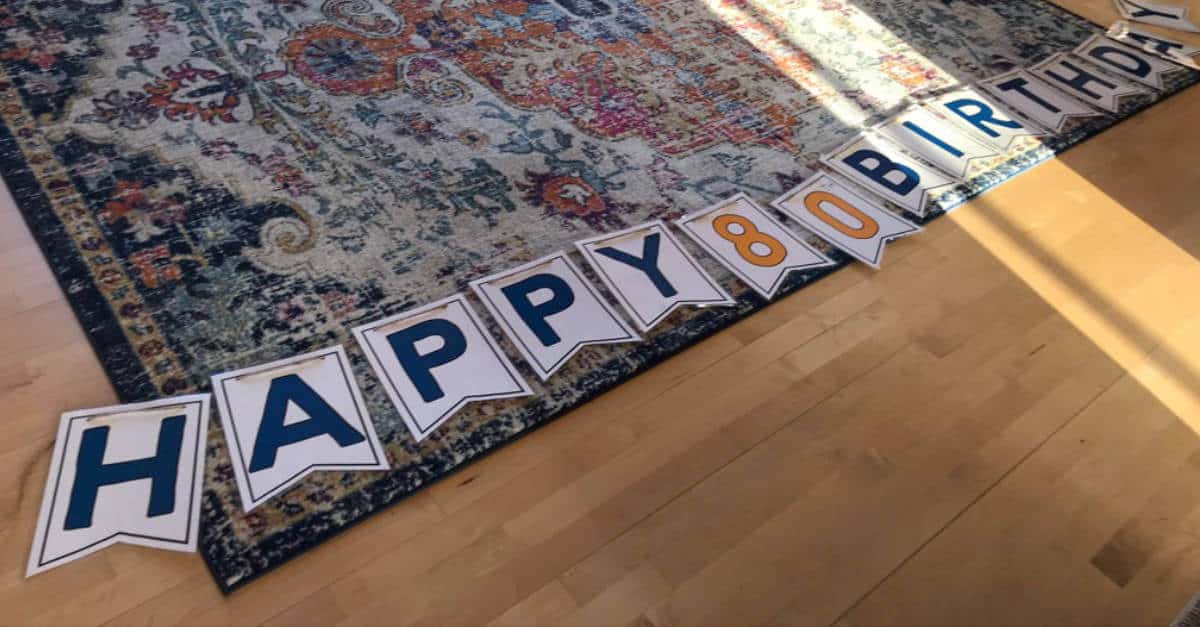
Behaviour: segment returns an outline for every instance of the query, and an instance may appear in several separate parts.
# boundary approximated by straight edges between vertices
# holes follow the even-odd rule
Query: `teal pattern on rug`
[[[469,0],[10,0],[0,5],[0,169],[122,399],[129,402],[206,389],[211,375],[341,343],[346,347],[394,470],[386,473],[317,473],[249,514],[242,512],[218,419],[209,434],[200,550],[223,591],[231,590],[493,449],[531,430],[766,305],[711,259],[702,262],[738,299],[737,308],[678,311],[639,344],[587,348],[546,384],[519,364],[537,394],[533,398],[472,404],[418,446],[409,436],[350,335],[351,327],[462,291],[469,281],[564,248],[579,239],[658,218],[670,220],[743,190],[764,205],[808,176],[820,155],[891,111],[909,95],[983,78],[1069,50],[1102,28],[1040,0]],[[1151,103],[1145,98],[1117,116],[1103,116],[1047,143],[1012,155],[940,200],[948,209],[1073,145]],[[795,291],[825,273],[793,275],[784,292]],[[1190,73],[1170,87],[1169,94],[1198,80]]]

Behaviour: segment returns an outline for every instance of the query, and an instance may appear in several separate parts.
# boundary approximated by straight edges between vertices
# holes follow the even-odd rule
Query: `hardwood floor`
[[[187,623],[521,625],[968,625],[1165,625],[1200,587],[1200,172],[1200,87],[1171,99],[967,205],[919,236],[892,245],[883,272],[855,266],[794,295],[298,559],[229,597],[221,597],[198,556],[119,546],[25,581],[23,573],[59,411],[112,403],[115,396],[10,198],[0,201],[0,398],[6,428],[0,455],[0,624],[136,624]],[[1109,0],[1063,2],[1099,22],[1116,19]]]

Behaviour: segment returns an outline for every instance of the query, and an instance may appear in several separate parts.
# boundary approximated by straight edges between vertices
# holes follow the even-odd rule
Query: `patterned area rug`
[[[124,401],[206,389],[208,376],[340,343],[348,348],[394,470],[388,473],[318,473],[249,514],[242,513],[218,420],[209,439],[201,550],[220,586],[229,591],[493,448],[533,429],[765,304],[710,260],[705,267],[739,298],[736,308],[677,312],[642,343],[588,348],[545,385],[526,371],[536,397],[471,405],[419,446],[410,438],[349,335],[353,326],[464,290],[468,281],[569,246],[573,240],[659,218],[672,219],[741,190],[765,203],[800,181],[820,155],[914,92],[970,81],[1070,49],[1101,29],[1048,3],[1035,0],[234,0],[8,0],[0,5],[0,169]],[[950,207],[1117,121],[1105,118],[994,168],[942,200]],[[788,292],[820,277],[793,276]]]

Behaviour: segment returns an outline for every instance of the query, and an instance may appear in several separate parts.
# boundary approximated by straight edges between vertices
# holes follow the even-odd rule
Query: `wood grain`
[[[1190,90],[985,195],[915,237],[892,245],[883,272],[854,266],[780,302],[288,564],[230,597],[221,597],[198,556],[120,546],[25,581],[23,572],[59,412],[114,402],[113,392],[9,197],[0,200],[0,405],[6,409],[6,436],[0,444],[0,624],[129,624],[750,625],[1164,625],[1200,586],[1200,232],[1198,147],[1200,90]],[[1062,3],[1098,22],[1116,19],[1110,0],[1071,0]]]

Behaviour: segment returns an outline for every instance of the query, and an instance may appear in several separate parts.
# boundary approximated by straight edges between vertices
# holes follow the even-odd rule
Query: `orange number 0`
[[[730,214],[724,214],[713,220],[712,224],[715,232],[724,239],[734,244],[739,255],[747,262],[760,267],[770,267],[777,266],[787,258],[787,249],[780,241],[760,231],[752,221],[742,216]],[[760,244],[768,249],[768,253],[762,254],[753,248],[753,244]],[[731,224],[741,227],[741,232],[733,232],[730,228]]]
[[[804,201],[805,207],[815,216],[846,236],[858,239],[871,239],[879,233],[879,224],[864,212],[845,200],[831,193],[823,191],[819,191],[808,194]],[[821,204],[830,203],[856,220],[860,221],[860,226],[854,227],[827,212]]]

